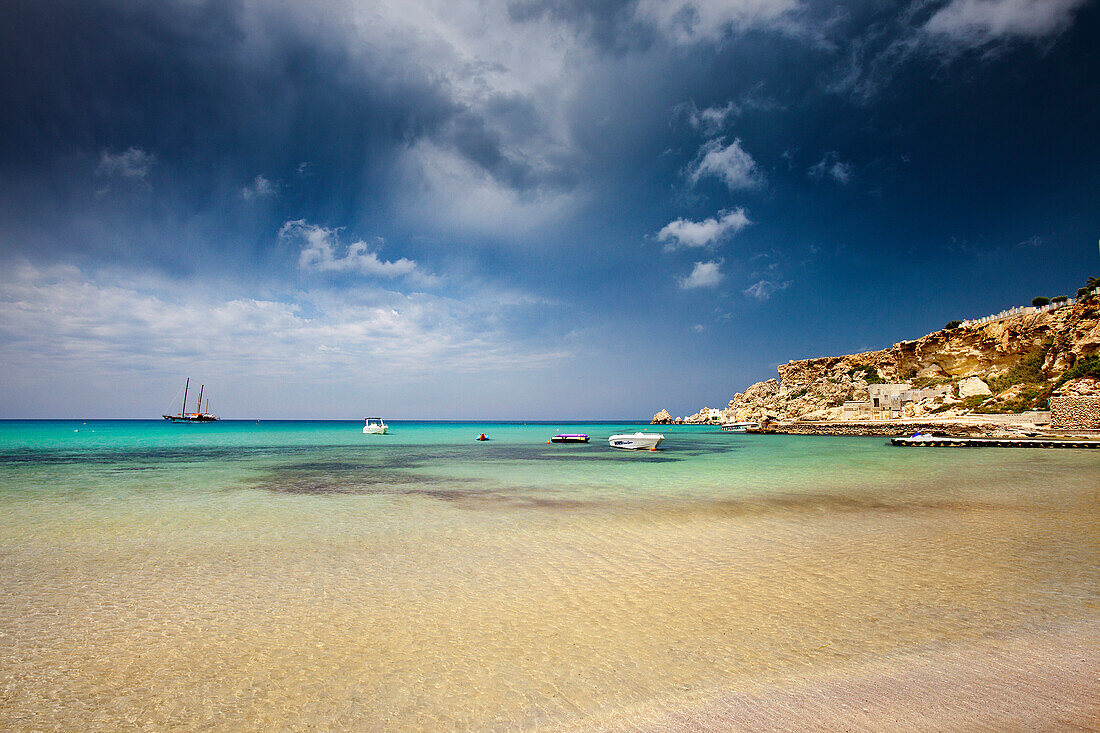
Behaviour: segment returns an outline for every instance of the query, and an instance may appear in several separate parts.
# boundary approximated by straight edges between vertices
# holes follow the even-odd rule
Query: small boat
[[[487,441],[489,440],[486,435],[485,433],[481,433],[475,440],[480,441]]]
[[[362,432],[365,434],[386,434],[388,430],[388,427],[381,417],[367,417]]]
[[[744,433],[751,431],[759,430],[761,426],[758,422],[751,421],[749,422],[735,422],[722,424],[721,430],[725,432]]]
[[[556,434],[547,443],[585,443],[589,442],[589,436],[586,434]]]
[[[189,378],[186,379],[185,385],[184,396],[180,413],[172,415],[170,414],[162,414],[162,419],[172,422],[200,423],[217,421],[219,418],[209,413],[209,401],[207,398],[207,409],[204,413],[202,409],[202,404],[204,385],[200,386],[200,392],[195,412],[189,413],[186,410],[187,397],[189,386]]]
[[[637,432],[633,434],[626,434],[614,435],[609,438],[609,443],[610,447],[629,450],[657,450],[657,447],[664,438],[663,434],[653,434],[641,432]]]

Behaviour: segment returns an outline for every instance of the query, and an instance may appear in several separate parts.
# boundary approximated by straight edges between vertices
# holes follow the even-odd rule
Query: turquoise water
[[[706,426],[648,426],[636,423],[515,423],[391,422],[389,435],[363,435],[360,421],[226,421],[198,426],[157,421],[0,421],[0,492],[22,492],[33,486],[62,493],[82,488],[105,490],[148,487],[152,475],[186,476],[186,482],[167,482],[181,488],[240,488],[251,480],[271,490],[298,491],[293,481],[313,478],[330,482],[327,489],[337,493],[365,479],[384,487],[386,478],[437,483],[452,479],[471,492],[491,485],[517,491],[569,490],[594,493],[625,491],[631,498],[742,495],[869,488],[889,483],[892,494],[952,476],[957,490],[1018,480],[1017,488],[1026,488],[1028,477],[1047,469],[1068,471],[1070,481],[1088,486],[1099,463],[1096,454],[1021,450],[925,452],[892,448],[884,438],[734,435]],[[606,439],[612,434],[640,430],[666,435],[658,453],[609,450]],[[558,432],[585,432],[593,439],[585,445],[546,445],[547,438]],[[291,472],[282,488],[270,473]],[[485,443],[473,440],[483,431],[491,439]],[[327,488],[317,485],[310,491],[323,494]],[[65,475],[72,481],[56,482],[58,475]]]
[[[880,438],[733,435],[705,426],[392,422],[386,436],[362,435],[360,422],[235,422],[195,425],[150,421],[5,421],[0,433],[0,728],[351,727],[381,730],[480,729],[577,725],[691,694],[795,674],[824,675],[912,650],[1099,620],[1100,455],[1092,451],[901,449]],[[644,429],[667,436],[656,453],[610,450],[608,435]],[[593,440],[585,445],[547,445],[555,432],[586,432]]]

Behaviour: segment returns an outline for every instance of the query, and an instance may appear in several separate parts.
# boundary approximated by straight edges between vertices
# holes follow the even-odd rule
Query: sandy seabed
[[[730,468],[690,475],[699,462],[624,464],[655,477],[664,465],[679,470],[663,491],[609,490],[601,483],[521,489],[500,481],[392,475],[312,457],[226,477],[221,459],[210,462],[206,489],[185,482],[193,467],[138,472],[116,463],[21,468],[0,501],[0,730],[249,730],[491,731],[902,730],[1100,730],[1100,493],[1092,484],[1093,456],[950,453],[951,465],[861,441],[828,444],[825,459],[778,483],[777,470],[823,445],[820,439],[782,439],[776,465],[729,460]],[[853,473],[878,455],[889,461],[881,474]],[[736,480],[752,486],[771,480],[776,484],[755,492],[728,489]],[[32,478],[43,487],[88,485],[82,490],[25,490]],[[131,483],[113,493],[97,486],[103,478]]]
[[[872,731],[895,730],[932,731],[1100,731],[1100,631],[1097,624],[1084,624],[1062,629],[1024,633],[979,642],[944,645],[884,657],[850,669],[692,695],[560,728],[581,731]]]
[[[92,542],[54,535],[55,546],[11,550],[4,555],[0,623],[0,726],[7,730],[235,729],[536,730],[1067,730],[1095,728],[1100,698],[1100,625],[1096,614],[1094,546],[1071,544],[1096,522],[1066,511],[958,504],[862,505],[817,498],[789,505],[638,507],[609,516],[590,509],[509,509],[388,532],[330,533],[312,548],[289,515],[274,535],[215,534],[202,540],[117,530]],[[363,508],[341,498],[348,528]]]

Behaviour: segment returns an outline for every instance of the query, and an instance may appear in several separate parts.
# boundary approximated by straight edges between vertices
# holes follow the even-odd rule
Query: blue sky
[[[934,0],[828,3],[805,0],[398,0],[271,3],[240,1],[6,0],[0,34],[0,301],[0,417],[150,417],[169,408],[186,375],[207,385],[215,413],[236,418],[356,418],[368,413],[411,418],[647,418],[663,406],[679,415],[724,402],[787,360],[878,348],[1045,295],[1070,294],[1100,268],[1100,43],[1100,10],[1088,0]]]

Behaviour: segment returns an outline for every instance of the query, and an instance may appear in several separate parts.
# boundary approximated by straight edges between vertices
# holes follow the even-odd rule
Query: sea
[[[883,438],[729,434],[711,426],[652,426],[631,422],[392,422],[387,435],[363,435],[359,421],[223,421],[208,424],[69,420],[0,422],[0,730],[628,730],[761,729],[804,714],[822,706],[849,723],[837,704],[868,718],[869,729],[893,729],[901,718],[933,730],[967,709],[947,704],[931,713],[927,700],[976,685],[975,704],[994,717],[958,719],[993,726],[1020,721],[1012,694],[984,695],[1004,678],[1022,685],[1020,708],[1035,700],[1086,720],[1098,707],[1097,643],[1100,631],[1100,450],[897,448]],[[609,449],[609,435],[638,430],[663,433],[660,451]],[[589,444],[547,444],[556,432],[588,433]],[[1085,702],[1061,699],[1043,670]],[[880,697],[863,701],[853,679]],[[1013,663],[1010,649],[1027,650],[1027,662]]]

